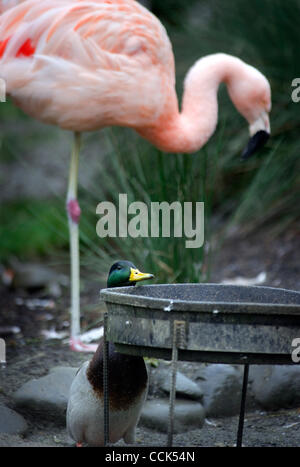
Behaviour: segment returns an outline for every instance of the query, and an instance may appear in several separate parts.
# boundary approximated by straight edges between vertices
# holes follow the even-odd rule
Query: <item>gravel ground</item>
[[[11,397],[13,392],[29,379],[39,377],[48,373],[48,369],[56,365],[77,366],[88,357],[71,352],[67,346],[57,341],[50,341],[24,345],[21,349],[8,350],[8,364],[6,369],[2,370],[0,384],[0,401],[13,408]],[[244,439],[243,446],[295,447],[300,445],[300,411],[296,409],[271,412],[258,411],[253,413],[247,413],[245,418]],[[18,410],[25,418],[29,424],[29,429],[25,437],[14,435],[0,435],[0,446],[50,446],[55,447],[72,446],[64,426],[58,426],[52,421],[42,419],[28,412]],[[236,439],[238,416],[207,420],[202,429],[188,431],[181,434],[174,435],[174,446],[196,446],[217,447],[234,446]],[[137,428],[137,446],[164,446],[167,441],[167,435],[144,428]],[[180,362],[180,367],[183,372],[187,363]],[[119,446],[125,445],[123,442],[119,442]]]

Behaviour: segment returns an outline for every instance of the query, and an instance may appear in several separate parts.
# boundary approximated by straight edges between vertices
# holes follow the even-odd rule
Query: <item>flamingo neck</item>
[[[221,53],[207,56],[197,61],[189,71],[185,79],[182,106],[182,111],[179,112],[175,90],[169,92],[169,97],[167,100],[167,105],[157,122],[153,126],[137,130],[143,137],[151,142],[156,146],[166,152],[183,153],[192,153],[197,151],[207,142],[214,132],[216,128],[218,117],[218,109],[217,94],[220,83],[224,82],[229,85],[240,73],[244,63],[235,57]]]

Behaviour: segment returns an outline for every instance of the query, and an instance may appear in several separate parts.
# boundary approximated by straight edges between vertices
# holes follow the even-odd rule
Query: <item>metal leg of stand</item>
[[[174,325],[173,332],[175,333],[173,334],[172,357],[171,382],[169,404],[168,434],[167,441],[167,446],[170,447],[173,445],[173,441],[174,419],[174,409],[176,394],[176,386],[177,366],[178,358],[177,337],[177,333]]]
[[[245,406],[246,402],[247,388],[248,380],[249,368],[249,364],[245,364],[244,366],[244,370],[243,383],[242,390],[241,403],[239,421],[236,447],[242,447],[243,432],[244,424]]]
[[[174,413],[176,394],[176,379],[177,375],[178,353],[178,347],[185,347],[185,322],[181,321],[175,320],[173,324],[172,356],[171,382],[170,392],[169,405],[168,435],[167,440],[167,446],[172,448],[173,442],[174,420]]]
[[[109,389],[108,366],[108,348],[109,344],[107,340],[107,325],[108,315],[107,311],[104,315],[104,321],[103,344],[103,384],[104,406],[104,446],[107,446],[109,443]]]

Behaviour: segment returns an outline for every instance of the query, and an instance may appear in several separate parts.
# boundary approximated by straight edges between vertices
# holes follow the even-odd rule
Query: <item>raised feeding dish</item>
[[[168,359],[171,359],[174,322],[180,322],[183,338],[178,346],[178,358],[181,360],[223,363],[291,363],[292,343],[295,338],[300,337],[300,292],[271,287],[239,286],[212,284],[171,284],[103,289],[101,295],[105,302],[108,310],[107,335],[108,340],[115,343],[117,350],[124,353]]]
[[[242,447],[245,406],[249,368],[249,364],[293,364],[292,356],[294,340],[300,337],[300,292],[271,287],[239,286],[212,284],[171,284],[105,289],[100,292],[109,312],[105,314],[104,334],[106,345],[108,341],[114,342],[117,352],[172,360],[171,384],[169,408],[169,418],[167,446],[172,446],[173,439],[174,407],[175,402],[177,361],[182,360],[233,364],[238,363],[245,365],[241,397],[241,403],[236,446]],[[104,375],[106,421],[105,425],[106,439],[108,441],[108,373],[106,368]]]

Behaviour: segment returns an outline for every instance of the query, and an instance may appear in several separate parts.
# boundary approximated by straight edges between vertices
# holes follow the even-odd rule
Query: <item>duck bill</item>
[[[136,269],[131,268],[130,273],[129,282],[137,282],[153,278],[154,276],[153,274],[147,273],[143,273]]]
[[[252,155],[258,151],[265,145],[268,140],[270,136],[270,123],[268,114],[265,112],[260,115],[260,117],[250,125],[250,139],[248,143],[241,156],[242,160],[246,160],[252,156]]]

